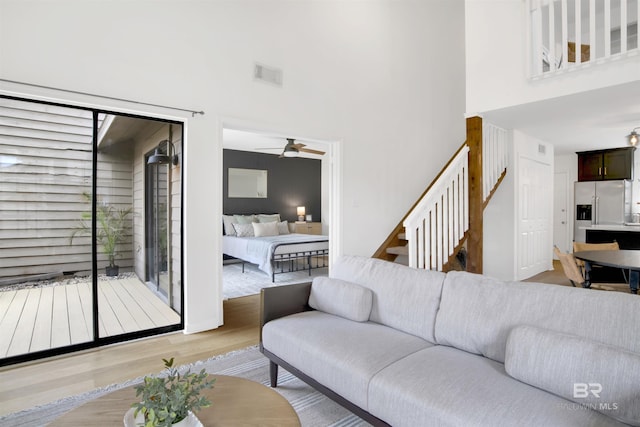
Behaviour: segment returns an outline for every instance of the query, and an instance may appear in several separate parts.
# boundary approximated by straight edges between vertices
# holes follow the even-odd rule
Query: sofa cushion
[[[309,311],[270,321],[264,325],[262,333],[262,342],[265,349],[279,357],[355,404],[366,410],[368,406],[367,391],[370,380],[377,373],[389,365],[406,356],[431,345],[422,339],[372,322],[356,322],[319,311]]]
[[[518,326],[510,332],[507,342],[505,361],[506,372],[514,378],[578,403],[586,405],[623,422],[636,426],[640,426],[640,354],[633,353],[611,346],[598,343],[578,336],[551,331],[529,326]]]
[[[516,380],[507,375],[501,363],[446,346],[434,346],[415,353],[389,366],[373,378],[369,390],[369,412],[395,427],[410,426],[508,426],[589,426],[593,427],[620,426],[619,422],[598,412],[583,408],[576,404]]]
[[[354,256],[343,256],[337,259],[330,270],[331,277],[355,283],[367,287],[373,291],[373,299],[370,320],[423,338],[431,342],[435,342],[434,333],[435,319],[439,304],[445,273],[413,268],[373,258]]]
[[[633,295],[616,292],[607,292],[537,283],[505,282],[482,275],[463,272],[448,272],[444,283],[441,302],[435,326],[435,334],[437,342],[504,362],[507,335],[514,327],[520,325],[533,325],[543,328],[576,335],[640,354],[640,341],[637,336],[640,329],[640,298]]]
[[[313,279],[309,300],[309,305],[314,309],[339,316],[351,320],[361,322],[369,320],[371,310],[373,294],[370,289],[364,287],[353,283],[329,277],[320,276]]]

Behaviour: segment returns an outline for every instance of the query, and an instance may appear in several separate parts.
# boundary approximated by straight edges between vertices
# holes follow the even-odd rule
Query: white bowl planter
[[[134,419],[135,408],[131,408],[125,413],[124,420],[124,427],[137,427],[144,426],[144,416],[140,412]],[[199,420],[190,410],[188,416],[184,419],[177,423],[173,424],[174,427],[203,427],[202,423]]]

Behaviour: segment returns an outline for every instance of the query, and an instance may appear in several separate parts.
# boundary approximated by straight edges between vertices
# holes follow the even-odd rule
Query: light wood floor
[[[27,288],[0,292],[0,357],[6,357],[91,341],[93,325],[91,285],[90,281],[79,281],[73,283],[51,286]],[[180,316],[164,303],[136,277],[101,278],[98,282],[99,326],[100,337],[112,336],[130,332],[180,323]]]
[[[259,295],[245,297],[224,301],[224,326],[212,331],[187,335],[180,332],[106,347],[26,364],[0,368],[0,414],[6,414],[59,399],[162,370],[162,358],[175,357],[176,364],[189,363],[257,344],[259,331]]]
[[[175,356],[177,364],[189,363],[259,343],[259,295],[246,297],[228,300],[224,302],[225,325],[216,330],[190,335],[178,333],[126,343],[43,361],[17,366],[0,368],[0,414],[8,413],[56,400],[62,397],[72,395],[162,370],[162,358]],[[542,273],[527,280],[531,281],[571,286],[558,263],[554,264],[555,270]]]

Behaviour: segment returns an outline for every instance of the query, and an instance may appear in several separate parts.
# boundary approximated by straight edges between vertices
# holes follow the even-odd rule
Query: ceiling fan
[[[323,151],[306,148],[303,148],[307,145],[300,143],[295,143],[295,139],[291,138],[287,138],[287,143],[284,148],[280,156],[281,157],[297,157],[301,151],[302,152],[320,155],[324,155],[326,153]]]

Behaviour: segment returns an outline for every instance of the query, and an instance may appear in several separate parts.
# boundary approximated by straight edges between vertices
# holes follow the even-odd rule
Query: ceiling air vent
[[[273,84],[281,87],[283,82],[283,73],[281,69],[270,67],[260,64],[256,63],[254,67],[254,79]]]

